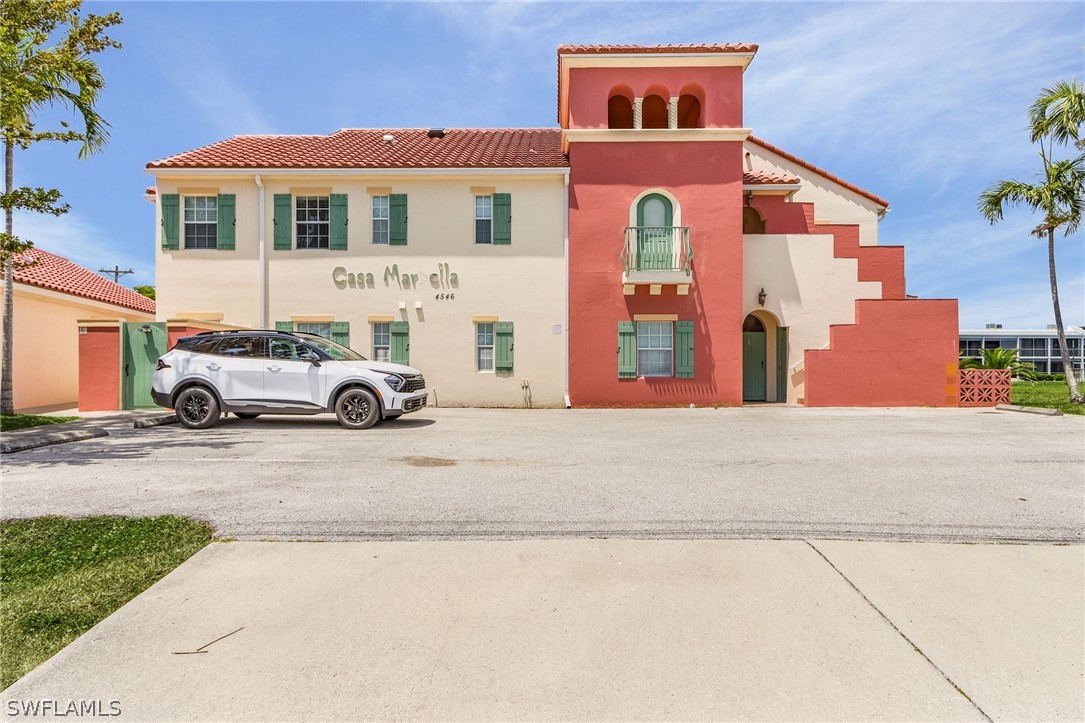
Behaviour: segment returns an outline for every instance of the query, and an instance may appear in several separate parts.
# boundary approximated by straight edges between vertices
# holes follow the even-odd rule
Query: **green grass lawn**
[[[1012,404],[1031,407],[1042,407],[1058,409],[1065,414],[1085,414],[1085,405],[1069,403],[1069,390],[1065,382],[1059,381],[1050,382],[1017,382],[1012,385],[1011,398]],[[1078,386],[1085,391],[1085,383]]]
[[[209,542],[211,533],[208,524],[172,516],[144,518],[98,517],[79,519],[52,517],[0,521],[0,585],[3,591],[0,600],[0,690],[7,687],[158,580]]]
[[[53,416],[22,414],[15,414],[13,415],[0,415],[0,430],[9,431],[31,427],[55,424],[79,420],[78,416]]]

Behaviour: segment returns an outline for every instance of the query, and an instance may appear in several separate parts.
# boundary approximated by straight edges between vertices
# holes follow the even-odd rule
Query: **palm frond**
[[[1059,145],[1064,145],[1079,140],[1081,127],[1085,122],[1085,88],[1081,82],[1075,79],[1060,81],[1050,88],[1045,88],[1029,108],[1029,116],[1031,131],[1031,140],[1035,142],[1046,136]]]

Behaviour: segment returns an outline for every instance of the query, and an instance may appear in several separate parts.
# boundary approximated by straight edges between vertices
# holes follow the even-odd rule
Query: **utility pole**
[[[119,279],[121,276],[135,273],[132,269],[123,270],[118,266],[116,266],[112,269],[98,269],[99,273],[110,275],[114,277],[115,283],[119,283]]]

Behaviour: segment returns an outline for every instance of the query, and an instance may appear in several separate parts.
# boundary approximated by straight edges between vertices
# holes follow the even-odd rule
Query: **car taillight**
[[[156,370],[160,370],[172,367],[161,359],[157,360]]]

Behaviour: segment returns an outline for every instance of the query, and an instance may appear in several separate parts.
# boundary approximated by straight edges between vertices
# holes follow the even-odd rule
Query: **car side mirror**
[[[315,358],[314,358],[309,359],[309,360],[313,366],[318,367],[322,366],[320,360]]]

